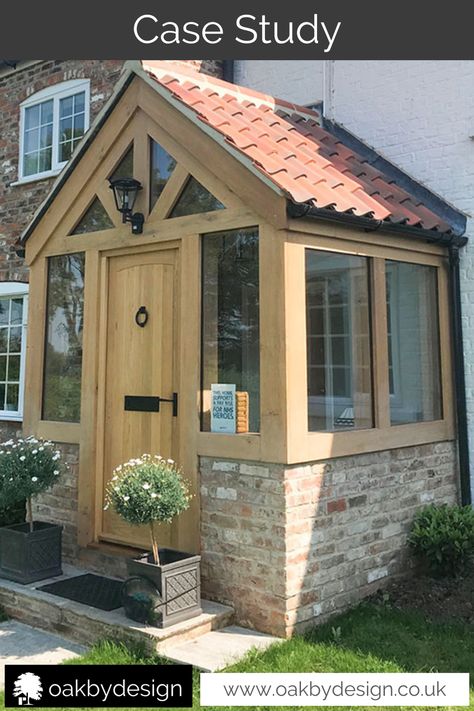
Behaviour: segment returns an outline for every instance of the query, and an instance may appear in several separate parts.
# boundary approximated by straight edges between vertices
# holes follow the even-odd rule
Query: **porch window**
[[[387,316],[388,336],[390,400],[390,419],[392,425],[437,420],[442,419],[442,404],[441,391],[437,279],[437,269],[430,266],[391,261],[386,261]]]
[[[85,258],[83,253],[52,257],[48,261],[48,277],[43,402],[43,419],[66,422],[79,422],[80,418],[83,319]]]
[[[0,284],[0,420],[21,420],[23,409],[24,379],[24,365],[26,349],[26,343],[28,284],[5,282]]]
[[[175,159],[159,144],[150,138],[150,211],[152,210],[163,190],[168,180],[176,165]]]
[[[308,382],[308,431],[333,431],[373,427],[369,301],[368,259],[360,257],[306,249],[307,370]]]
[[[193,177],[189,178],[179,198],[170,215],[171,218],[224,209],[224,205],[213,195]]]
[[[90,82],[83,79],[60,83],[47,88],[29,97],[21,106],[21,117],[19,178],[31,180],[57,174],[71,157],[77,145],[89,126],[89,104]]]
[[[259,325],[259,252],[258,229],[252,228],[205,235],[202,241],[202,430],[232,433],[247,432],[258,432],[260,428]],[[219,416],[217,405],[219,396],[225,396],[228,407],[222,408]]]

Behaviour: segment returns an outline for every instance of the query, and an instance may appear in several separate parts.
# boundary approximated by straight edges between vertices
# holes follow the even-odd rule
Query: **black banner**
[[[89,707],[96,708],[107,707],[155,708],[192,707],[192,667],[185,665],[138,665],[134,666],[114,665],[9,665],[5,666],[5,708],[34,707],[60,707],[64,708]]]
[[[126,2],[118,0],[83,0],[73,13],[65,12],[65,0],[43,0],[39,2],[3,2],[0,26],[0,45],[3,57],[74,59],[107,58],[190,59],[194,58],[283,59],[474,59],[472,4],[463,0],[452,0],[448,3],[416,2],[405,0],[389,3],[371,0],[356,3],[345,0],[296,0],[283,6],[267,2],[259,5],[214,1],[194,3],[182,0],[166,3],[150,0]]]

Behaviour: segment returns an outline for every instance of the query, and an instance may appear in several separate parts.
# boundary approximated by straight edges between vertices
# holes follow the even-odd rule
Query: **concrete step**
[[[9,616],[31,626],[59,634],[78,643],[88,645],[105,638],[128,642],[138,642],[144,644],[146,649],[151,652],[159,652],[172,641],[177,645],[231,624],[234,612],[231,607],[203,600],[202,604],[203,614],[165,629],[160,629],[130,620],[126,617],[122,608],[109,612],[104,611],[40,591],[35,588],[70,576],[83,574],[90,571],[64,566],[64,576],[51,580],[46,580],[28,585],[22,585],[0,578],[0,605]]]
[[[202,671],[213,672],[224,668],[244,657],[250,650],[255,648],[262,650],[275,643],[284,641],[279,638],[237,626],[229,626],[217,631],[212,631],[193,640],[177,643],[170,642],[163,647],[163,655],[172,661],[179,663],[191,664]]]

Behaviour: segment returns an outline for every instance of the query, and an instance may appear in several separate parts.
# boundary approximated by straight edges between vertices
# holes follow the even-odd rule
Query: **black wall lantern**
[[[138,192],[142,187],[141,183],[137,180],[133,178],[118,178],[109,180],[111,189],[113,190],[114,197],[117,209],[122,215],[122,219],[123,223],[130,222],[132,225],[132,234],[141,234],[143,231],[144,215],[141,213],[133,213],[133,209]]]

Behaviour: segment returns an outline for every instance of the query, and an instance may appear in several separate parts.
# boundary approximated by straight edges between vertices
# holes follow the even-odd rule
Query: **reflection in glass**
[[[84,270],[84,254],[74,254],[50,258],[48,271],[47,326],[45,353],[43,405],[43,419],[57,421],[80,422],[80,400],[82,357]]]
[[[19,392],[22,351],[26,325],[24,302],[24,296],[15,297],[0,297],[0,411],[15,413],[19,413]]]
[[[26,176],[50,170],[52,166],[53,119],[53,100],[49,100],[25,109],[24,118],[23,147],[23,175]]]
[[[84,133],[85,127],[85,92],[80,92],[78,94],[61,99],[59,103],[59,117],[60,121],[59,130],[59,162],[68,161]]]
[[[170,215],[171,218],[217,210],[224,209],[224,205],[192,176],[187,182],[179,198]]]
[[[70,234],[75,235],[110,229],[114,227],[114,226],[108,214],[99,199],[96,197],[91,204]]]
[[[202,315],[202,426],[204,430],[210,430],[210,393],[212,384],[235,384],[236,392],[248,393],[248,430],[257,433],[260,427],[259,325],[259,272],[258,229],[251,228],[203,236],[203,255],[202,286],[203,292]]]
[[[134,154],[133,143],[115,168],[113,172],[110,176],[109,180],[115,180],[121,178],[129,178],[133,177],[133,166]]]
[[[373,426],[371,369],[368,270],[367,258],[306,249],[307,368],[308,386],[308,431],[328,431],[369,428]]]
[[[161,194],[171,174],[175,167],[176,163],[175,159],[159,144],[152,139],[151,140],[150,149],[150,211],[152,210],[157,200]]]
[[[389,361],[390,412],[392,425],[442,419],[442,406],[440,370],[437,271],[435,267],[391,261],[386,261],[387,317]]]

